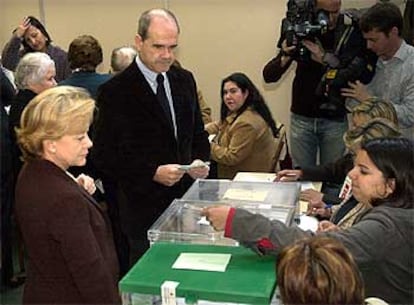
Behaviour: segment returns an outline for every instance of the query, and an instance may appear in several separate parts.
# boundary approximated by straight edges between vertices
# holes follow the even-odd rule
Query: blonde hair
[[[277,282],[280,292],[283,304],[364,304],[364,288],[363,281],[356,264],[350,252],[338,241],[329,237],[316,236],[316,237],[301,240],[283,249],[277,260]]]
[[[391,121],[387,119],[383,118],[375,118],[370,120],[364,124],[353,129],[348,130],[344,135],[343,138],[345,144],[348,149],[354,149],[360,146],[364,142],[368,140],[376,138],[389,137],[393,138],[402,136],[397,126]]]
[[[393,123],[398,127],[398,118],[394,106],[390,103],[380,98],[375,97],[371,97],[352,108],[352,116],[360,115],[368,120],[376,118],[383,118],[387,119]]]
[[[57,140],[66,135],[76,134],[86,132],[91,124],[95,107],[95,102],[86,90],[69,86],[61,86],[48,89],[36,96],[25,108],[22,114],[20,122],[20,128],[16,128],[17,140],[22,152],[24,161],[41,158],[43,154],[43,142],[46,140]]]

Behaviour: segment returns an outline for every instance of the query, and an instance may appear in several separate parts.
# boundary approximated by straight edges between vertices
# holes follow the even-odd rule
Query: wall
[[[104,62],[99,68],[100,72],[109,70],[109,57],[112,49],[120,45],[133,44],[137,26],[137,19],[140,13],[152,7],[168,7],[177,15],[182,29],[179,42],[178,56],[183,66],[194,72],[198,85],[212,108],[214,117],[218,117],[220,104],[219,87],[222,78],[235,71],[245,72],[254,81],[265,97],[275,118],[289,126],[290,93],[294,66],[277,84],[265,85],[262,79],[261,72],[265,63],[275,55],[280,22],[285,13],[286,1],[278,0],[169,0],[115,0],[0,0],[1,13],[0,24],[0,45],[2,46],[8,41],[11,32],[25,15],[33,15],[38,17],[44,14],[46,26],[55,43],[66,50],[72,39],[81,34],[91,34],[100,41],[104,50]],[[372,4],[376,0],[343,0],[344,7],[360,7]],[[44,11],[40,10],[43,2]]]

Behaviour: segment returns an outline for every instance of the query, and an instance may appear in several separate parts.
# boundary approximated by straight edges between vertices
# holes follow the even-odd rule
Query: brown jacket
[[[236,114],[231,114],[225,119],[223,123],[210,123],[206,128],[209,134],[217,133],[217,136],[211,145],[211,158],[218,163],[218,177],[232,179],[238,171],[257,172],[272,172],[274,167],[274,161],[276,150],[276,142],[273,136],[271,129],[260,115],[249,108],[236,118]]]
[[[23,295],[23,304],[116,304],[120,303],[119,295],[117,290],[118,264],[108,217],[95,200],[81,187],[61,169],[51,162],[44,160],[36,160],[25,164],[18,178],[16,189],[16,214],[28,255],[28,268],[27,279]]]

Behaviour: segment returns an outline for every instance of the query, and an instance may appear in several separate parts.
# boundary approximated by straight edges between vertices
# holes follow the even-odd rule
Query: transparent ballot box
[[[238,242],[232,239],[225,238],[223,232],[215,231],[208,221],[201,214],[202,209],[210,205],[215,205],[219,203],[215,202],[192,201],[186,200],[174,200],[171,204],[151,227],[148,231],[148,238],[151,244],[161,241],[179,243],[221,245],[238,246]],[[245,209],[253,213],[259,213],[273,220],[278,220],[283,222],[288,225],[291,225],[295,212],[295,208],[282,206],[278,207],[264,207],[254,203],[244,202],[232,203],[234,204],[224,203],[237,207]]]
[[[267,305],[271,303],[276,285],[276,277],[274,269],[275,259],[271,256],[260,256],[249,249],[242,247],[164,243],[160,242],[153,245],[122,279],[118,285],[121,292],[124,305],[148,305],[175,304],[179,305],[192,304],[202,305],[217,304],[244,304]],[[215,259],[217,255],[226,257],[225,261]],[[220,270],[210,268],[219,265]]]
[[[203,179],[197,179],[184,195],[181,199],[196,201],[234,202],[248,202],[260,204],[264,206],[282,206],[293,207],[297,205],[300,189],[300,183],[292,182],[262,182],[240,181],[223,180]]]

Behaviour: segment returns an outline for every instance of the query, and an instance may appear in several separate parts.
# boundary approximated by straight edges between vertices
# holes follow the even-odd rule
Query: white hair
[[[128,65],[130,65],[137,54],[137,52],[135,48],[128,46],[123,46],[125,47],[121,47],[117,48],[112,51],[111,60],[111,67],[114,73],[115,72],[120,72],[124,70]]]
[[[18,89],[28,89],[31,85],[40,83],[43,79],[51,67],[55,68],[55,64],[48,54],[41,52],[30,52],[23,56],[20,60],[17,66],[15,73],[15,82]]]

